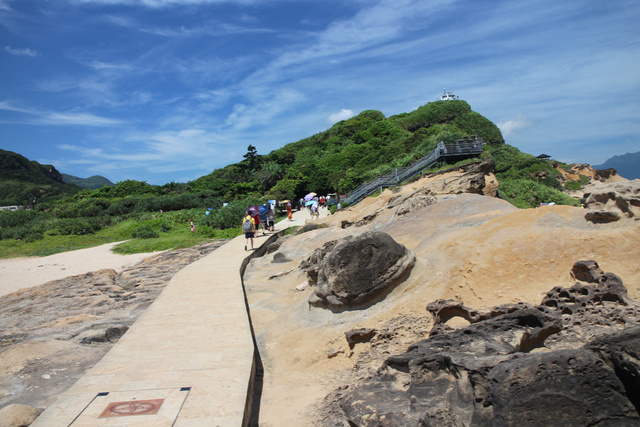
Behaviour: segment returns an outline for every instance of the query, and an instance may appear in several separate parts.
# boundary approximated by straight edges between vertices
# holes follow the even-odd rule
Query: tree
[[[248,163],[248,169],[251,170],[255,170],[257,166],[258,162],[258,158],[257,149],[253,145],[249,145],[247,149],[247,153],[243,156],[246,160]]]
[[[284,175],[284,171],[283,166],[273,161],[262,164],[262,168],[258,174],[258,178],[262,186],[263,190],[267,190],[274,186],[279,179]]]

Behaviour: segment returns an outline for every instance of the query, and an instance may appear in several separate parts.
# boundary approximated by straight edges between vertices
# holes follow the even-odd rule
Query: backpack
[[[252,230],[252,228],[251,219],[249,219],[245,218],[244,221],[243,226],[243,230],[246,234],[246,232],[251,232]]]

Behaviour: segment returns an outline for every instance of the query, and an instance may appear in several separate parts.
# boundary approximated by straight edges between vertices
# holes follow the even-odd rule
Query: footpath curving
[[[184,268],[174,276],[162,293],[109,352],[77,382],[39,416],[32,427],[71,426],[247,426],[250,421],[256,369],[260,362],[255,345],[242,280],[242,274],[251,257],[261,255],[278,234],[290,226],[303,225],[309,216],[305,209],[295,213],[293,222],[285,220],[276,225],[276,232],[265,237],[261,235],[254,240],[256,251],[244,252],[244,235],[233,239],[210,254]]]

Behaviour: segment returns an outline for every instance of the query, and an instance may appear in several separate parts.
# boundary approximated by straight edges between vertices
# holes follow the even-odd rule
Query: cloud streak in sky
[[[40,111],[32,109],[16,107],[7,102],[0,101],[0,110],[22,113],[31,116],[35,117],[35,119],[28,119],[29,123],[40,125],[74,125],[95,127],[99,127],[119,125],[125,123],[120,120],[105,118],[82,112],[78,113],[70,112],[54,112]]]
[[[28,48],[13,48],[10,46],[5,46],[4,50],[8,52],[13,55],[20,56],[24,56],[35,57],[40,55],[40,53],[36,51],[32,50]]]

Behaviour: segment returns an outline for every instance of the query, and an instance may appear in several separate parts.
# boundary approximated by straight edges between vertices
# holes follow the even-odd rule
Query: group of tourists
[[[275,208],[273,204],[269,203],[266,203],[258,207],[256,206],[249,206],[245,213],[242,223],[242,228],[246,239],[244,248],[247,252],[249,243],[253,251],[254,248],[253,239],[260,228],[262,228],[262,235],[265,236],[267,231],[275,231]]]
[[[262,228],[262,235],[265,236],[267,231],[275,231],[275,201],[271,201],[259,206],[249,206],[246,211],[242,223],[242,229],[245,236],[245,251],[247,251],[249,246],[254,249],[253,239],[257,236],[259,229]],[[311,219],[314,220],[319,218],[319,208],[328,208],[332,200],[330,195],[324,196],[317,196],[316,193],[309,193],[303,198],[299,199],[300,207],[307,207],[309,211]],[[286,208],[288,221],[292,221],[292,209],[291,202],[287,200],[279,203],[286,203]],[[337,199],[337,209],[341,208],[339,199]]]
[[[312,192],[306,195],[305,197],[300,199],[300,205],[308,208],[310,214],[310,218],[313,220],[319,218],[319,209],[323,207],[327,209],[331,201],[331,196],[317,196],[317,194]]]

